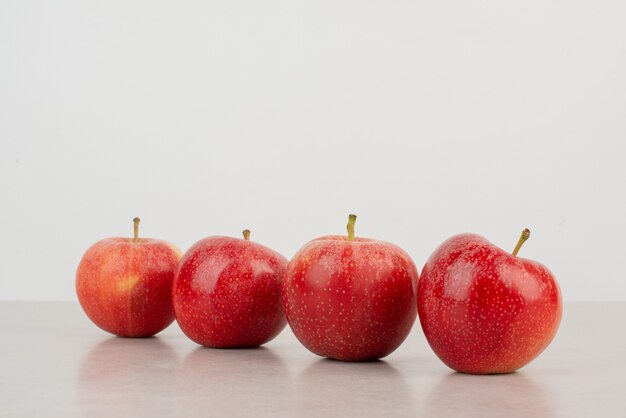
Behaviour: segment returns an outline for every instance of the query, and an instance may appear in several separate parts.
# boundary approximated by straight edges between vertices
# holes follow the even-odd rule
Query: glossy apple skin
[[[540,354],[549,344],[557,332],[562,314],[562,301],[559,287],[552,273],[540,263],[512,255],[492,244],[483,237],[473,234],[463,234],[448,239],[435,250],[423,268],[418,286],[417,304],[421,326],[432,349],[445,364],[456,371],[475,374],[509,373],[521,368]]]
[[[171,292],[173,281],[181,252],[170,243],[156,239],[142,238],[135,242],[129,238],[108,238],[99,241],[89,248],[80,261],[76,275],[76,290],[79,301],[86,314],[97,326],[110,333],[123,337],[146,337],[154,335],[169,326],[175,320],[171,299]]]
[[[326,236],[311,241],[301,248],[289,263],[283,284],[283,303],[289,324],[296,337],[306,348],[318,355],[344,361],[363,361],[379,359],[391,353],[405,340],[415,321],[417,314],[415,303],[418,272],[411,258],[400,248],[392,244],[361,237],[349,242],[346,236]]]
[[[173,288],[173,301],[176,319],[184,333],[196,343],[212,348],[235,348],[256,347],[273,339],[286,327],[286,321],[281,302],[281,281],[288,262],[285,257],[273,250],[255,242],[227,237],[209,237],[198,242],[187,251],[181,260]]]

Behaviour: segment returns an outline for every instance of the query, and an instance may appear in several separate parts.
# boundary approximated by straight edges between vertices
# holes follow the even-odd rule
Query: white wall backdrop
[[[141,235],[171,240],[184,250],[201,237],[216,234],[238,235],[247,226],[255,239],[291,257],[304,242],[326,233],[343,233],[348,212],[358,213],[357,234],[397,243],[410,253],[420,268],[439,242],[459,232],[476,232],[511,250],[524,226],[534,233],[520,255],[542,261],[557,275],[566,300],[626,300],[626,280],[623,269],[626,246],[626,146],[626,3],[616,0],[584,1],[580,0],[394,1],[143,1],[0,0],[0,298],[73,300],[75,268],[84,250],[99,238],[132,234],[132,217],[142,217]]]

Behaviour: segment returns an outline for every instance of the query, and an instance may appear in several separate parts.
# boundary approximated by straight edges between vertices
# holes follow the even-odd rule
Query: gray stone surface
[[[384,361],[355,364],[321,359],[303,348],[288,329],[264,348],[241,350],[217,350],[202,348],[186,338],[175,324],[154,338],[137,340],[112,337],[92,325],[76,303],[32,302],[0,302],[0,416],[15,417],[149,417],[166,416],[189,417],[227,417],[231,416],[276,417],[424,416],[431,417],[626,417],[626,303],[566,303],[561,329],[550,347],[534,362],[514,374],[497,376],[471,376],[453,373],[430,351],[417,323],[407,341]]]

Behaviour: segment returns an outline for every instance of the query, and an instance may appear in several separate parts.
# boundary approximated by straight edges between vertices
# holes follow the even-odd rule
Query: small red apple
[[[173,288],[173,301],[176,319],[184,333],[191,339],[201,345],[217,348],[255,347],[269,341],[279,334],[287,324],[281,303],[281,281],[288,262],[286,258],[274,250],[249,240],[250,231],[244,230],[244,239],[217,236],[203,239],[192,246],[185,254],[181,260]]]
[[[492,244],[483,237],[472,234],[463,234],[450,238],[438,247],[428,260],[422,271],[418,287],[417,303],[420,321],[428,342],[437,356],[449,367],[460,372],[475,374],[508,373],[523,367],[541,353],[549,344],[557,332],[562,313],[562,301],[559,287],[552,273],[544,266],[538,262],[517,257],[517,253],[531,233],[525,228],[514,251],[510,254]]]
[[[346,361],[361,361],[382,358],[394,351],[406,338],[417,316],[415,301],[418,272],[410,257],[400,248],[392,244],[365,238],[354,238],[355,215],[350,215],[348,225],[348,236],[326,236],[311,241],[302,247],[289,263],[283,285],[283,300],[288,322],[295,335],[306,348],[318,355]]]
[[[76,275],[76,290],[79,301],[86,314],[97,326],[110,333],[124,337],[145,337],[154,335],[164,329],[173,322],[174,317],[171,299],[171,288],[176,269],[181,253],[174,245],[164,241],[146,238],[138,238],[139,218],[134,218],[134,238],[110,238],[99,241],[89,248],[80,261]]]

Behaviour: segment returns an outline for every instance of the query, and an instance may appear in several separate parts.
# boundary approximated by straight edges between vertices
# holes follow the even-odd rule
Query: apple
[[[174,316],[171,298],[172,284],[181,252],[172,244],[161,240],[138,237],[139,218],[134,218],[134,238],[108,238],[97,242],[86,251],[81,260],[76,273],[76,290],[79,302],[87,315],[97,326],[110,333],[123,337],[148,337],[160,332],[173,322]]]
[[[562,301],[559,287],[552,273],[543,265],[535,261],[517,257],[518,251],[530,235],[530,231],[525,229],[511,255],[483,238],[474,234],[463,234],[452,237],[440,245],[430,257],[423,268],[418,286],[417,305],[422,328],[433,351],[449,367],[460,372],[475,374],[509,373],[521,368],[540,354],[549,344],[557,332],[562,313]]]
[[[286,258],[277,252],[260,244],[250,241],[250,230],[243,231],[244,239],[218,236],[206,238],[196,243],[186,252],[181,260],[174,282],[173,291],[173,302],[176,319],[184,333],[195,342],[208,347],[221,348],[255,347],[264,344],[278,335],[287,324],[281,303],[281,281],[288,262]]]
[[[283,302],[288,322],[297,339],[308,349],[318,355],[344,361],[362,361],[379,359],[391,353],[405,340],[417,316],[415,301],[418,272],[411,258],[401,249],[393,244],[366,238],[356,238],[354,234],[355,215],[349,215],[348,236],[326,236],[315,239],[304,245],[293,258],[288,265],[283,284]]]

